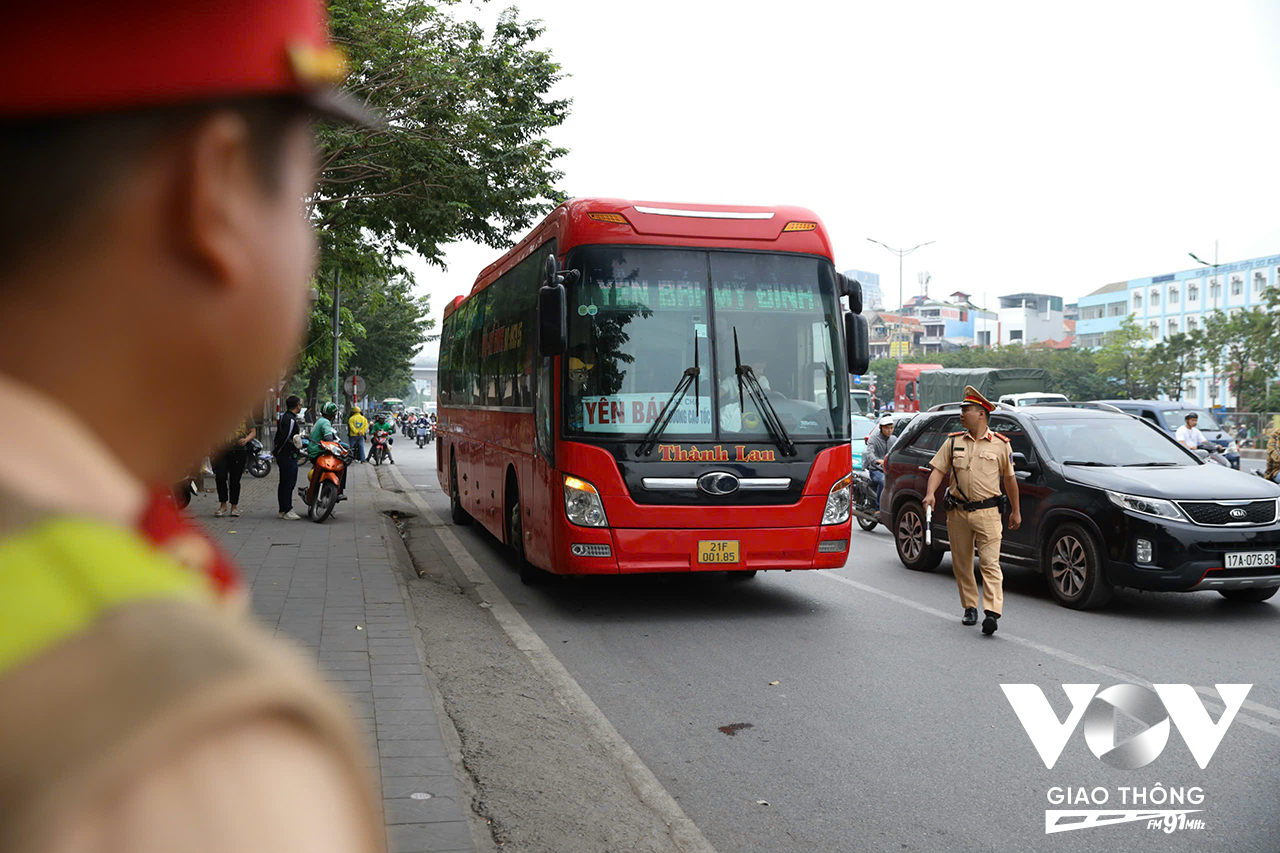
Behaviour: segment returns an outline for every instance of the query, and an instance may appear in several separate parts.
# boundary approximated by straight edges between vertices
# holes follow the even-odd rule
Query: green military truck
[[[971,385],[989,400],[995,402],[1003,395],[1042,391],[1047,391],[1050,380],[1049,371],[1039,368],[975,368],[957,369],[953,368],[924,371],[920,373],[917,383],[917,392],[921,412],[941,404],[957,402],[963,400],[965,387]]]

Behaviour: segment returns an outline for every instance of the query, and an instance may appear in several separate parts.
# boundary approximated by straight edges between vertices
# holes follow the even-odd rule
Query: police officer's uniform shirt
[[[971,502],[975,502],[998,496],[1001,492],[1001,481],[1006,476],[1012,476],[1011,450],[1008,439],[988,429],[981,438],[975,439],[966,431],[948,436],[930,461],[930,466],[943,473],[951,473],[954,481],[963,495],[957,494],[957,498]]]

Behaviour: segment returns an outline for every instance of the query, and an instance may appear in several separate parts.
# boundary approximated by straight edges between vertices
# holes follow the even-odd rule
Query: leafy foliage
[[[543,32],[540,22],[521,22],[514,7],[503,12],[489,37],[477,23],[457,20],[450,13],[457,0],[329,0],[333,36],[345,49],[353,69],[346,88],[386,120],[378,129],[325,123],[316,129],[322,170],[310,210],[320,235],[321,256],[315,284],[320,293],[298,361],[295,385],[303,387],[310,406],[332,382],[332,288],[341,276],[340,370],[361,369],[374,396],[409,396],[412,359],[434,327],[427,301],[412,296],[413,276],[397,259],[411,251],[442,267],[442,246],[465,238],[502,248],[564,196],[555,188],[562,175],[554,163],[567,152],[550,144],[546,131],[564,122],[570,103],[547,94],[562,75],[551,55],[533,45]]]

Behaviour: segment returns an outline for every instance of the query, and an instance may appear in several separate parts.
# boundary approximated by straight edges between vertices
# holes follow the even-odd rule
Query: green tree
[[[489,37],[477,23],[456,20],[450,12],[457,0],[330,0],[333,36],[345,49],[353,69],[346,88],[386,119],[378,129],[326,124],[316,129],[322,170],[310,210],[320,238],[320,262],[315,284],[320,294],[300,353],[293,386],[304,390],[309,405],[315,405],[332,384],[332,289],[341,274],[340,371],[357,365],[378,394],[403,395],[411,385],[411,361],[434,326],[426,302],[412,298],[412,276],[398,259],[410,251],[442,266],[442,245],[467,238],[501,249],[563,196],[555,187],[562,175],[554,163],[567,152],[551,144],[546,132],[564,121],[570,102],[548,96],[562,72],[549,53],[534,46],[544,30],[539,22],[520,22],[515,8],[503,12]]]
[[[1132,399],[1147,396],[1148,390],[1144,381],[1146,354],[1144,343],[1147,339],[1147,333],[1139,325],[1134,315],[1130,314],[1123,321],[1120,328],[1107,334],[1096,356],[1097,367],[1104,374],[1117,380],[1122,396]]]
[[[1274,339],[1278,332],[1276,315],[1267,310],[1256,308],[1232,314],[1215,312],[1205,318],[1203,341],[1205,359],[1229,379],[1229,388],[1236,394],[1238,409],[1249,410],[1265,402],[1271,377],[1275,375],[1280,357]]]
[[[1199,330],[1189,333],[1174,334],[1149,349],[1144,364],[1144,382],[1153,394],[1164,394],[1175,400],[1180,400],[1183,393],[1185,376],[1196,369],[1203,347],[1203,333]]]

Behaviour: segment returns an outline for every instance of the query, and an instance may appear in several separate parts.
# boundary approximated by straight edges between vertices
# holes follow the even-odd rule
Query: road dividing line
[[[1149,687],[1153,682],[1140,676],[1102,664],[1096,663],[1069,652],[1045,645],[1001,630],[998,635],[998,640],[1015,643],[1079,667],[1084,668],[1117,681],[1138,684]],[[837,582],[948,621],[959,621],[955,615],[884,590],[826,571],[816,572],[818,577]],[[1280,720],[1280,711],[1260,703],[1246,702],[1236,719],[1246,725],[1280,738],[1280,727],[1268,721],[1247,716],[1243,711],[1248,710],[1254,713]],[[1216,701],[1218,693],[1209,687],[1196,687],[1196,691],[1210,699],[1204,706],[1218,714],[1226,709]]]
[[[449,527],[396,468],[391,466],[388,471],[417,509],[431,522],[436,533],[476,592],[513,643],[527,658],[535,670],[548,681],[555,695],[567,712],[584,723],[588,729],[621,765],[630,784],[641,801],[660,816],[668,826],[677,849],[686,853],[715,853],[715,849],[576,681],[475,560]]]

